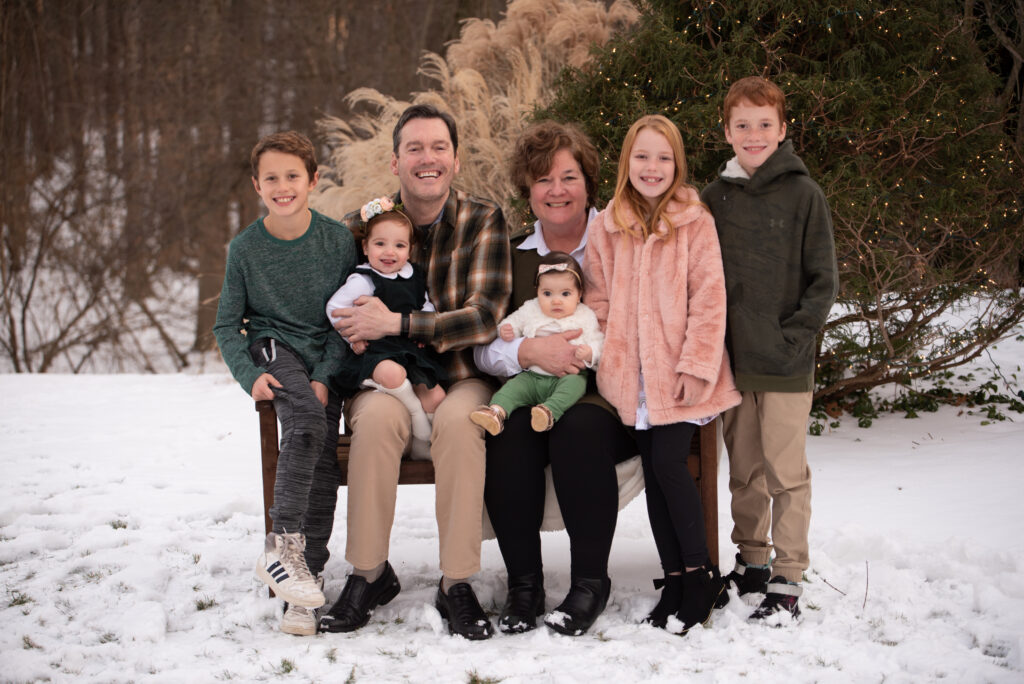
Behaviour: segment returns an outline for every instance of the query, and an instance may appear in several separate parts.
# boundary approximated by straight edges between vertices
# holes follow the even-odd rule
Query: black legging
[[[709,561],[702,509],[698,491],[686,464],[692,438],[697,426],[691,423],[676,423],[635,431],[636,440],[642,459],[648,512],[654,538],[665,574],[681,571],[686,567],[699,567]]]
[[[563,519],[570,538],[571,574],[578,577],[605,578],[617,516],[618,490],[615,465],[637,454],[636,444],[616,416],[600,406],[580,402],[568,410],[549,432],[537,433],[530,428],[530,408],[517,409],[509,417],[501,434],[487,439],[487,465],[484,498],[509,577],[542,572],[540,529],[543,516],[545,492],[545,466],[551,463],[553,481]]]

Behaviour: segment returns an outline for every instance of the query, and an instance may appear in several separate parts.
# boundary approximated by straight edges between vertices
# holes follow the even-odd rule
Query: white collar
[[[738,157],[734,157],[727,162],[725,167],[721,173],[723,177],[748,179],[749,181],[750,176],[738,161]]]
[[[545,256],[552,251],[547,245],[544,239],[541,223],[538,219],[534,224],[534,231],[521,242],[517,249],[525,251],[536,250],[539,256]],[[576,248],[572,250],[571,255],[581,262],[584,249],[587,243],[587,232],[586,229],[579,243]],[[587,222],[589,226],[598,212],[595,208],[591,207],[588,214]]]
[[[413,274],[413,267],[411,262],[407,262],[398,272],[387,274],[381,272],[371,266],[367,263],[358,265],[357,269],[365,271],[372,271],[383,278],[392,279],[396,279],[399,275],[404,279],[410,278]]]

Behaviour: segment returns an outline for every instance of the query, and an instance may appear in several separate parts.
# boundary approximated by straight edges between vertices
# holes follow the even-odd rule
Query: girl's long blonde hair
[[[693,188],[686,181],[688,173],[683,142],[680,131],[674,123],[662,115],[646,115],[637,120],[631,127],[624,138],[619,160],[612,218],[615,226],[620,231],[638,238],[645,240],[653,233],[659,221],[663,220],[667,205],[680,187]],[[630,155],[638,133],[645,128],[649,128],[662,135],[667,139],[673,152],[675,164],[675,175],[670,186],[661,197],[652,213],[646,199],[630,182],[629,175]],[[639,222],[639,230],[633,227],[628,212],[632,212]],[[672,227],[666,219],[665,224]]]

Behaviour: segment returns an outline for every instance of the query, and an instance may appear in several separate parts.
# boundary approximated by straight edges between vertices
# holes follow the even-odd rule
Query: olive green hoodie
[[[734,158],[720,167],[720,178],[706,187],[700,197],[709,206],[715,221],[721,246],[727,288],[727,346],[739,391],[803,392],[813,390],[817,336],[825,322],[838,291],[838,277],[830,211],[823,193],[793,150],[791,141],[785,141],[750,178]]]

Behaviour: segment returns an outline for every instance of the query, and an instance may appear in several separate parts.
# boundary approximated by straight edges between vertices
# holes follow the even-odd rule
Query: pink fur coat
[[[639,395],[639,379],[642,368],[650,425],[671,424],[711,416],[740,403],[725,349],[726,299],[721,253],[713,219],[693,189],[680,188],[667,208],[671,229],[662,222],[645,242],[617,230],[612,220],[612,202],[590,223],[584,263],[587,282],[585,301],[594,311],[605,334],[605,344],[596,382],[601,395],[616,408],[624,424],[634,426]],[[675,395],[680,374],[688,374],[687,387],[691,388],[686,402]]]

